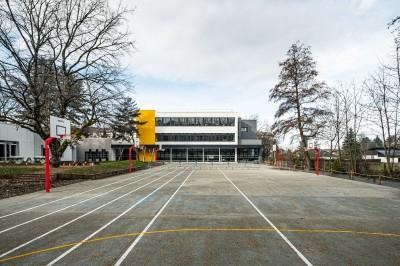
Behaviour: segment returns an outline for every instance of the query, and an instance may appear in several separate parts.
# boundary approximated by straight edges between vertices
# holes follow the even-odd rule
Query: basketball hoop
[[[49,156],[50,158],[49,146],[51,142],[55,139],[63,139],[67,140],[71,139],[71,124],[69,120],[67,119],[57,117],[53,116],[50,116],[50,136],[44,141],[45,155],[45,189],[47,193],[50,192],[50,161]]]
[[[50,116],[50,137],[57,138],[69,139],[71,138],[70,133],[71,135],[71,124],[69,120],[67,119],[57,117],[53,116]]]

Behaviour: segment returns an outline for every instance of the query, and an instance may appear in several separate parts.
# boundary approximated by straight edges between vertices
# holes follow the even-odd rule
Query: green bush
[[[389,170],[387,169],[387,165],[388,164],[384,163],[383,168],[383,175],[385,176],[389,176],[390,174],[389,175]]]
[[[298,158],[296,158],[294,162],[295,167],[298,168],[302,168],[303,166],[303,161]]]
[[[343,172],[343,169],[341,163],[339,159],[338,159],[334,160],[334,161],[332,165],[332,170],[338,172]]]

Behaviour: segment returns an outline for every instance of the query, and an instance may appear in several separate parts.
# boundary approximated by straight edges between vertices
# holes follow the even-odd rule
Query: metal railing
[[[388,180],[396,182],[400,182],[400,178],[396,177],[393,177],[382,174],[372,174],[360,173],[356,171],[351,170],[347,171],[339,171],[335,170],[331,167],[328,169],[324,168],[320,169],[320,172],[326,173],[330,174],[330,176],[338,175],[347,176],[350,180],[354,180],[355,177],[365,178],[370,179],[372,179],[374,183],[379,182],[377,183],[381,185],[383,181]],[[304,166],[298,166],[294,164],[292,164],[286,161],[282,161],[275,165],[271,165],[278,169],[283,170],[299,171],[306,172],[315,172],[315,167],[310,167],[310,169],[308,169]]]

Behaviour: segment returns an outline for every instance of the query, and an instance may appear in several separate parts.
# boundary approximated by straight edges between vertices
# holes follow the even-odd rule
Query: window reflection
[[[157,117],[156,120],[156,126],[235,126],[235,118],[233,117]]]
[[[199,141],[208,142],[233,142],[234,140],[234,134],[232,133],[189,133],[191,134],[183,133],[157,133],[156,136],[156,141],[169,142],[167,141],[174,142],[201,142]]]

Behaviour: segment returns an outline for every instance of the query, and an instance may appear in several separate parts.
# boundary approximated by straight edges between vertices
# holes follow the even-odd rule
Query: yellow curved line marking
[[[48,248],[21,254],[0,259],[0,262],[4,262],[33,255],[39,254],[70,247],[80,243],[85,244],[101,241],[120,238],[136,236],[141,234],[141,232],[134,232],[131,233],[112,235],[90,239],[91,240],[69,243],[68,243]],[[189,232],[275,232],[274,228],[178,228],[180,229],[175,229],[157,230],[145,232],[143,234],[147,235],[168,233]],[[365,232],[360,231],[346,230],[315,229],[278,229],[282,232],[310,233],[335,233],[354,234],[371,236],[394,237],[400,237],[400,234],[396,233]]]

